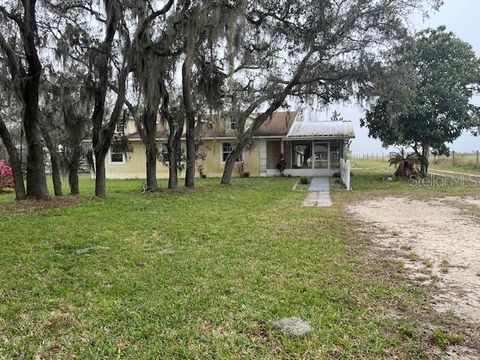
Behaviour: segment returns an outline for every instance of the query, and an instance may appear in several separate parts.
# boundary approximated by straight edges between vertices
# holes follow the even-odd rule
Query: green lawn
[[[108,198],[103,200],[92,198],[93,184],[87,177],[81,183],[83,194],[77,202],[54,208],[33,211],[28,205],[20,205],[18,210],[11,206],[12,193],[0,194],[0,282],[0,358],[52,358],[209,359],[386,358],[427,358],[431,345],[416,328],[416,320],[411,311],[423,305],[423,294],[415,286],[397,277],[398,264],[387,259],[366,263],[362,255],[369,243],[361,242],[343,213],[343,206],[350,201],[379,194],[405,194],[413,191],[427,195],[447,190],[430,188],[412,188],[408,183],[398,182],[387,183],[377,174],[362,170],[353,176],[354,191],[349,194],[334,184],[333,195],[334,207],[327,209],[301,207],[306,191],[292,191],[296,179],[236,179],[231,187],[221,187],[216,179],[201,180],[195,191],[143,195],[138,193],[143,181],[108,181]],[[290,338],[275,331],[271,323],[286,316],[298,316],[309,321],[315,330],[303,338]],[[455,188],[447,191],[459,193],[475,191],[470,188]]]

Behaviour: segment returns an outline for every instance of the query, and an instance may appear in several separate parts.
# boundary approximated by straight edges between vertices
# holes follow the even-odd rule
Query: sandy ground
[[[376,244],[404,255],[406,267],[410,269],[409,273],[413,280],[423,278],[427,282],[434,281],[440,290],[432,297],[432,304],[439,313],[452,312],[462,319],[475,327],[480,327],[480,199],[471,198],[449,197],[427,200],[389,197],[366,201],[351,205],[347,210],[353,217],[364,222],[373,235]]]

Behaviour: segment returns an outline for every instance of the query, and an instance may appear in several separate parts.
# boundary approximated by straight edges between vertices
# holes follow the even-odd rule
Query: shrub
[[[0,190],[4,189],[5,188],[14,188],[13,172],[11,167],[2,160],[0,160]]]
[[[300,184],[301,184],[305,185],[310,184],[310,178],[306,177],[301,177],[300,180]]]
[[[242,177],[247,178],[251,177],[250,176],[250,172],[244,172],[242,175]]]
[[[237,170],[240,177],[242,177],[245,170],[244,167],[245,169],[245,163],[242,161],[237,161],[236,164]]]
[[[200,178],[205,178],[207,177],[205,173],[205,170],[203,164],[197,164],[197,170],[200,176]]]
[[[278,161],[277,162],[276,167],[279,171],[282,176],[286,176],[284,174],[284,172],[287,166],[287,162],[285,157],[283,153],[281,153]]]
[[[418,169],[421,165],[427,161],[421,156],[417,154],[413,153],[409,154],[402,148],[398,153],[393,153],[388,162],[390,166],[396,166],[395,176],[410,179],[410,178],[418,176],[419,172]]]

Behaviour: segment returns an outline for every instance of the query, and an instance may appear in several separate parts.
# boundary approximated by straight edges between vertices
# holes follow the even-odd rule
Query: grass
[[[437,157],[431,156],[430,161],[430,169],[435,170],[455,172],[463,173],[480,174],[480,166],[477,166],[477,157],[476,153],[472,154],[468,153],[455,153],[455,157],[451,156],[448,157],[444,156]],[[394,169],[388,166],[388,157],[382,158],[374,158],[366,159],[356,158],[352,160],[352,167],[359,169],[368,169],[380,173],[389,173],[393,174]]]
[[[441,329],[435,329],[432,333],[432,339],[434,343],[438,345],[441,349],[445,350],[448,346],[460,344],[462,343],[465,337],[465,335],[460,333],[453,332],[449,332]]]
[[[367,262],[361,257],[364,249],[344,215],[343,207],[347,202],[387,194],[442,195],[445,188],[415,187],[405,182],[387,182],[375,171],[359,170],[352,179],[354,191],[348,193],[333,182],[332,196],[335,206],[330,209],[301,207],[305,192],[291,190],[297,179],[235,179],[232,187],[221,187],[216,179],[199,180],[197,190],[140,195],[142,181],[108,181],[108,198],[102,200],[91,197],[93,182],[86,177],[81,180],[82,195],[77,201],[29,211],[29,205],[10,206],[14,194],[8,192],[0,194],[0,291],[0,358],[73,358],[190,359],[369,358],[427,358],[429,349],[420,332],[414,331],[417,319],[408,312],[421,305],[422,297],[414,286],[402,281],[391,282],[385,275],[386,269],[395,269],[395,264],[386,265],[383,261]],[[277,333],[272,326],[274,321],[287,316],[298,316],[311,322],[314,331],[305,337],[293,338]],[[470,193],[472,188],[449,188],[450,193]]]
[[[431,168],[433,169],[457,172],[480,174],[480,168],[477,164],[477,154],[459,153],[455,153],[455,155],[448,157],[443,156],[441,157],[432,157],[431,162]]]

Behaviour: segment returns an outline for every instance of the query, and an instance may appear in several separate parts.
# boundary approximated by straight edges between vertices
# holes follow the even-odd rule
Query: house
[[[329,176],[340,171],[340,162],[349,141],[355,137],[352,123],[348,121],[316,121],[308,120],[299,112],[275,112],[269,120],[264,123],[254,135],[254,144],[246,149],[239,160],[245,165],[243,171],[249,172],[251,176],[279,176],[276,166],[281,154],[284,154],[287,164],[285,174],[295,176]],[[197,168],[202,168],[204,174],[210,177],[218,177],[222,175],[226,158],[232,150],[236,136],[236,122],[213,115],[203,122],[197,131],[199,142]],[[124,129],[118,129],[127,135],[133,151],[128,153],[116,152],[112,148],[108,155],[106,163],[106,176],[111,179],[145,178],[145,166],[146,162],[145,149],[133,122],[129,122]],[[157,127],[157,137],[159,144],[159,158],[157,166],[157,178],[168,178],[168,165],[165,160],[166,145],[168,130],[160,121]],[[182,148],[185,149],[185,138],[182,138]],[[239,175],[239,169],[235,169],[234,175]],[[179,176],[185,176],[183,171]],[[253,121],[254,114],[249,122]]]

